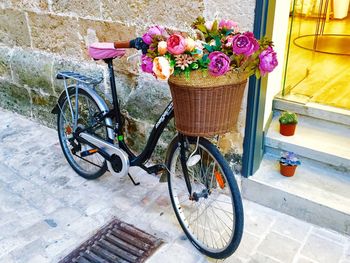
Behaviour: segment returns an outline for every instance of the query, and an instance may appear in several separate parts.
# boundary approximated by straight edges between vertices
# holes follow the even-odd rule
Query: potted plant
[[[282,152],[281,155],[279,163],[280,163],[280,173],[285,176],[287,177],[291,177],[292,176],[295,174],[296,167],[301,164],[301,163],[298,157],[292,152]]]
[[[286,111],[282,113],[279,119],[280,127],[280,134],[284,135],[285,136],[290,136],[294,135],[296,127],[296,125],[298,122],[298,118],[296,114],[292,112]]]
[[[186,32],[177,32],[166,29],[160,26],[151,26],[142,38],[143,42],[148,45],[147,53],[142,56],[141,67],[143,71],[152,74],[159,80],[168,81],[172,95],[175,117],[175,127],[184,134],[194,136],[208,136],[225,133],[234,129],[240,109],[241,103],[248,77],[254,74],[258,78],[271,72],[277,65],[277,55],[273,48],[272,41],[264,37],[259,40],[255,38],[252,32],[240,32],[238,24],[231,20],[221,20],[207,21],[202,17],[198,17]]]

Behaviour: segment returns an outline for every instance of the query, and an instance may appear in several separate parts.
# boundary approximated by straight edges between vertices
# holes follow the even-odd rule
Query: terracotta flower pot
[[[290,177],[294,175],[295,173],[295,171],[297,167],[295,164],[295,166],[287,165],[283,165],[281,162],[280,165],[280,172],[283,176]]]
[[[295,132],[296,126],[296,124],[281,124],[280,122],[280,134],[284,135],[285,136],[293,136]]]

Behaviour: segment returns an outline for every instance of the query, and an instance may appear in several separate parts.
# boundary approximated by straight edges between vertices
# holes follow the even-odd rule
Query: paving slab
[[[302,221],[244,199],[245,217],[245,228],[242,242],[235,254],[224,260],[209,259],[197,251],[186,238],[178,223],[171,206],[166,184],[159,183],[159,177],[147,174],[139,169],[131,169],[132,174],[142,185],[135,187],[127,177],[115,177],[108,173],[96,180],[90,181],[81,178],[69,167],[59,147],[56,131],[40,125],[34,121],[8,111],[0,109],[0,263],[23,262],[56,262],[93,234],[97,229],[116,217],[162,239],[166,242],[147,262],[192,263],[218,262],[237,263],[265,263],[298,262],[309,263],[321,262],[350,263],[350,237]]]

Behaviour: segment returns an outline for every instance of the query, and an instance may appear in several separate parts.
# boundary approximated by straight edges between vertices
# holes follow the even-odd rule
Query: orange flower
[[[164,41],[160,41],[158,44],[158,52],[160,55],[164,55],[167,51],[167,43]]]
[[[153,61],[153,71],[157,78],[158,79],[166,81],[170,76],[173,72],[175,70],[171,67],[169,62],[165,57],[161,56],[162,57],[156,57]]]
[[[191,38],[187,37],[189,38],[186,38],[185,43],[185,50],[189,52],[193,51],[193,50],[195,47],[195,41]]]

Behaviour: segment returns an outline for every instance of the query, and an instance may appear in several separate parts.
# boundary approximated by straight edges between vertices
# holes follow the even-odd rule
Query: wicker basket
[[[202,71],[192,71],[188,81],[184,76],[171,76],[168,81],[170,88],[174,105],[175,121],[175,125],[178,131],[186,135],[195,136],[209,136],[226,133],[235,129],[245,88],[247,81],[247,76],[243,74],[239,74],[232,72],[227,73],[223,76],[215,77],[208,75],[204,77]]]

